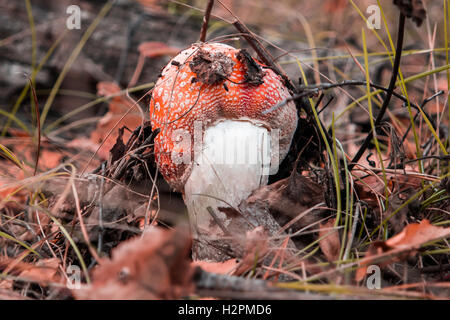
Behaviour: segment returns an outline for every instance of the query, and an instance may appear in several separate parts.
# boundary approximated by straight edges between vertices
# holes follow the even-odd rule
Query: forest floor
[[[291,148],[278,173],[269,179],[269,185],[256,190],[240,207],[259,214],[270,214],[279,225],[277,246],[271,246],[274,234],[268,235],[256,228],[242,235],[244,248],[225,262],[191,261],[191,245],[186,209],[181,195],[171,190],[155,165],[149,107],[152,90],[163,67],[181,50],[198,41],[208,1],[78,1],[81,25],[76,24],[77,7],[69,9],[71,1],[0,1],[0,258],[0,299],[171,299],[204,297],[266,299],[450,299],[450,161],[449,111],[450,71],[448,43],[450,28],[450,1],[372,1],[368,0],[278,1],[215,0],[208,28],[206,41],[224,41],[238,48],[247,48],[251,55],[288,77],[300,118]],[[245,37],[236,28],[236,21],[253,32]],[[270,62],[251,43],[257,38],[257,47],[267,49]]]

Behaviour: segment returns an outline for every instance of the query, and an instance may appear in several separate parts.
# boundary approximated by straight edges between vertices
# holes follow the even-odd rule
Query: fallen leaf
[[[357,271],[355,277],[356,281],[362,281],[366,275],[367,266],[377,263],[380,267],[384,267],[394,262],[403,260],[410,256],[415,255],[420,247],[426,243],[444,238],[450,237],[450,227],[446,228],[433,226],[426,218],[419,223],[413,223],[405,227],[402,232],[385,241],[381,241],[373,242],[370,246],[363,261]]]
[[[163,3],[165,3],[161,0],[137,0],[144,8],[147,11],[161,14],[165,13],[165,11],[163,7]]]
[[[389,247],[402,248],[412,248],[417,249],[423,244],[431,241],[450,236],[450,228],[438,227],[430,224],[429,220],[425,219],[418,223],[414,223],[409,225],[400,233],[389,239],[385,242]]]
[[[19,186],[17,182],[25,178],[25,174],[23,170],[15,166],[10,165],[7,161],[0,161],[0,209],[8,205],[12,205],[17,202],[18,203],[23,203],[26,199],[27,195],[27,191]],[[8,198],[8,202],[4,201]]]
[[[93,143],[98,144],[104,142],[98,153],[101,158],[105,160],[109,158],[109,152],[116,142],[119,134],[119,129],[123,127],[133,130],[142,124],[142,114],[138,111],[140,107],[131,101],[123,95],[119,95],[112,98],[109,102],[109,111],[105,114],[103,118],[98,121],[96,129],[91,134],[91,139]],[[121,90],[117,84],[110,82],[99,82],[97,85],[97,94],[103,96],[110,96],[119,93]],[[128,130],[124,130],[123,138],[126,142],[131,134]],[[126,114],[131,108],[132,110],[127,114]],[[112,133],[108,136],[110,132]]]
[[[347,6],[349,2],[345,0],[326,0],[323,5],[324,11],[328,12],[326,13],[334,14],[338,11],[340,11],[344,10]]]
[[[39,164],[39,166],[45,170],[47,170],[52,169],[56,167],[61,163],[63,156],[62,152],[53,151],[46,149],[42,149],[40,153]]]
[[[340,239],[339,235],[338,230],[334,228],[335,220],[334,218],[326,221],[327,222],[320,223],[319,236],[320,240],[319,242],[319,246],[322,251],[329,262],[333,262],[339,259],[339,255],[341,247]]]
[[[322,187],[311,179],[295,172],[290,177],[280,180],[272,184],[264,186],[256,190],[250,195],[246,201],[247,204],[256,205],[266,205],[270,211],[276,213],[277,219],[281,220],[284,224],[289,222],[294,218],[300,215],[307,210],[317,204],[325,201]],[[303,216],[296,223],[291,225],[293,232],[316,222],[322,218],[314,212],[314,213]]]
[[[253,229],[254,230],[247,231],[245,239],[245,249],[244,254],[240,263],[235,273],[236,275],[240,275],[247,271],[252,269],[266,256],[269,251],[269,240],[268,235],[264,228],[265,227],[260,226]]]
[[[34,265],[29,264],[28,268],[21,272],[18,277],[20,277],[32,280],[38,282],[42,285],[45,285],[49,283],[53,283],[57,282],[58,283],[62,281],[62,277],[59,273],[60,260],[56,258],[46,259],[40,260]]]
[[[190,265],[190,256],[191,241],[187,230],[180,228],[173,230],[165,230],[161,228],[153,227],[143,234],[122,243],[112,251],[112,258],[104,260],[94,271],[92,284],[80,289],[74,289],[72,292],[77,299],[95,299],[122,300],[163,299],[177,299],[194,289],[192,278],[194,270]]]
[[[141,55],[142,55],[149,58],[153,58],[166,55],[173,56],[175,56],[180,50],[180,49],[173,47],[171,47],[162,42],[150,41],[152,42],[144,42],[139,45],[138,49]]]

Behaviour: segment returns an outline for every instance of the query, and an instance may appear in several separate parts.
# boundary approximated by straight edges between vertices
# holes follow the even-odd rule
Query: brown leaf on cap
[[[241,49],[236,56],[238,60],[242,62],[245,69],[244,81],[249,83],[253,85],[260,85],[264,83],[263,79],[265,74],[260,66],[250,55],[245,49]]]
[[[220,52],[218,53],[211,53],[203,49],[199,49],[189,64],[190,69],[197,75],[197,79],[203,83],[213,85],[220,83],[230,76],[233,70],[234,63],[232,59],[226,55]]]
[[[419,223],[413,223],[404,228],[402,232],[385,241],[378,241],[371,244],[361,264],[361,267],[357,270],[355,278],[357,282],[363,280],[366,274],[367,266],[373,264],[377,264],[381,267],[384,267],[394,262],[403,260],[416,254],[418,249],[423,245],[428,242],[450,237],[450,227],[448,228],[438,227],[430,224],[429,220],[424,219]]]
[[[417,26],[420,26],[422,23],[426,18],[426,10],[425,10],[423,5],[422,0],[395,0],[393,1],[394,5],[398,6],[403,15],[404,15],[409,18],[410,18],[415,22]]]

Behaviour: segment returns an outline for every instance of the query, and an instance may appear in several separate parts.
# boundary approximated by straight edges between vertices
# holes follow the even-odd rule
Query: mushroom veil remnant
[[[164,69],[154,88],[150,105],[150,116],[153,129],[160,128],[160,133],[156,136],[154,148],[158,168],[166,180],[173,189],[182,193],[187,207],[194,240],[197,244],[198,250],[193,250],[194,259],[208,258],[207,249],[203,248],[209,240],[230,236],[227,227],[233,218],[226,215],[220,208],[225,207],[237,208],[253,191],[267,183],[268,175],[276,173],[279,165],[288,152],[297,125],[298,115],[293,101],[268,113],[262,113],[287,99],[290,95],[280,76],[254,59],[246,52],[221,43],[197,43],[179,53]]]

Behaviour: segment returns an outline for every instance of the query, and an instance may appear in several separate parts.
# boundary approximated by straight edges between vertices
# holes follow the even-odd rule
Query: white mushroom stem
[[[277,169],[278,159],[278,132],[271,132],[263,126],[253,121],[226,120],[219,122],[205,130],[201,147],[195,157],[192,171],[185,185],[184,195],[194,236],[199,241],[203,238],[216,239],[226,236],[224,230],[230,222],[226,215],[216,208],[220,207],[230,207],[237,208],[241,201],[247,198],[253,191],[267,183],[269,173],[273,174]],[[215,217],[208,210],[208,206],[213,209]],[[215,218],[219,219],[219,225]]]

